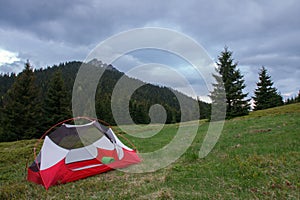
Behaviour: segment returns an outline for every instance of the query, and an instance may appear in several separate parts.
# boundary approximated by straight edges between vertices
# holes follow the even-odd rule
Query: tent
[[[109,170],[119,168],[123,168],[133,164],[138,164],[140,160],[135,150],[132,149],[122,143],[115,134],[111,128],[104,125],[98,120],[87,118],[83,118],[89,120],[89,123],[78,125],[65,124],[72,119],[70,119],[60,123],[52,127],[44,134],[40,140],[44,139],[40,152],[35,158],[33,162],[27,169],[27,180],[42,185],[47,189],[53,185],[66,183],[108,171]]]

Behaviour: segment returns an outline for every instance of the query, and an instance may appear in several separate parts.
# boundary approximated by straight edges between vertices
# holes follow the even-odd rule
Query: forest
[[[258,77],[257,87],[254,92],[254,96],[250,97],[244,90],[246,87],[244,78],[237,66],[239,64],[234,61],[232,52],[226,46],[218,58],[216,72],[212,75],[215,79],[214,88],[210,93],[211,103],[207,103],[187,96],[182,93],[171,88],[150,84],[137,79],[131,78],[119,71],[111,65],[103,63],[95,59],[87,63],[79,61],[66,62],[49,67],[34,70],[29,61],[25,65],[23,71],[17,75],[13,73],[0,75],[0,141],[11,141],[23,139],[38,138],[50,127],[59,122],[72,117],[72,93],[76,76],[80,67],[85,67],[86,71],[93,70],[103,73],[98,83],[94,101],[97,118],[102,120],[111,125],[136,123],[137,124],[149,124],[151,121],[150,111],[152,106],[157,104],[161,105],[165,109],[166,115],[165,123],[169,124],[187,121],[203,119],[212,120],[223,120],[224,118],[211,119],[211,108],[220,104],[226,104],[226,119],[247,115],[252,110],[260,110],[298,102],[300,101],[300,94],[296,97],[288,99],[284,102],[280,92],[273,86],[273,82],[265,67],[261,67]],[[126,81],[121,90],[125,96],[130,93],[127,85],[141,85],[129,98],[128,104],[131,121],[124,117],[124,120],[116,122],[113,113],[111,106],[113,90],[121,77]],[[249,107],[251,98],[255,101],[253,108]],[[179,100],[184,103],[185,107],[181,107]],[[120,112],[124,111],[125,114],[126,109],[120,108]],[[224,92],[224,99],[220,98]],[[88,78],[83,81],[90,82]],[[121,97],[118,101],[124,101]]]
[[[152,105],[158,104],[163,106],[167,113],[166,123],[175,123],[181,121],[181,112],[177,97],[183,100],[187,104],[193,104],[197,103],[201,109],[200,114],[195,112],[193,108],[185,108],[185,112],[188,116],[187,120],[194,120],[208,118],[210,114],[210,104],[192,98],[170,88],[146,83],[136,79],[130,78],[110,65],[103,64],[99,61],[94,60],[88,63],[83,63],[79,61],[75,61],[63,63],[42,69],[33,70],[33,66],[28,62],[26,63],[23,71],[19,74],[0,74],[0,95],[1,99],[0,104],[1,108],[0,110],[1,116],[0,141],[12,141],[21,139],[38,138],[51,126],[61,121],[72,117],[72,92],[74,83],[78,70],[82,65],[99,70],[104,70],[103,75],[98,83],[95,102],[96,112],[98,118],[112,125],[116,125],[111,108],[111,97],[115,85],[121,77],[125,78],[127,82],[138,82],[143,85],[134,92],[131,97],[129,103],[129,109],[131,117],[134,123],[141,124],[146,124],[150,123],[149,110]]]

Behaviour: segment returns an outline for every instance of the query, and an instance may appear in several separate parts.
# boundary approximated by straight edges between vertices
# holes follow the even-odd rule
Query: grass
[[[189,148],[178,160],[167,167],[151,173],[134,174],[126,173],[116,170],[66,184],[52,187],[47,191],[41,186],[25,181],[25,174],[26,163],[30,155],[30,163],[33,159],[32,150],[36,140],[30,140],[4,143],[0,143],[0,199],[300,199],[300,103],[261,111],[253,112],[248,116],[226,121],[221,137],[212,152],[202,160],[198,158],[199,150],[208,127],[208,123],[201,122],[196,136]],[[178,129],[178,125],[166,125],[159,133],[152,137],[143,139],[122,134],[130,139],[140,152],[148,152],[161,148],[171,140]],[[121,133],[119,129],[115,127],[116,131]]]

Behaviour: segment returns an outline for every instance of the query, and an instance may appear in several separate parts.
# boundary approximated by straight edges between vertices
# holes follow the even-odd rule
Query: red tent
[[[110,127],[106,127],[97,120],[92,120],[88,118],[84,118],[90,120],[90,123],[79,125],[74,125],[66,124],[62,122],[54,126],[43,135],[44,141],[41,149],[34,161],[28,168],[28,174],[27,179],[38,184],[42,184],[47,189],[53,185],[65,183],[73,181],[90,176],[105,172],[112,169],[123,168],[133,164],[139,163],[140,159],[137,155],[136,151],[126,146],[119,140]]]

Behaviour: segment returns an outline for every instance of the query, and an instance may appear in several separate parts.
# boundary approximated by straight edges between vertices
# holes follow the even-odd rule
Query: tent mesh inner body
[[[97,122],[95,122],[85,125],[81,125],[77,126],[64,124],[49,134],[48,137],[56,144],[61,147],[65,149],[70,149],[68,150],[79,148],[90,145],[91,144],[98,140],[102,137],[107,137],[110,141],[115,142],[115,140],[112,135],[111,135],[107,132],[108,128],[102,125]],[[41,154],[39,153],[34,162],[30,165],[30,169],[35,172],[39,171],[41,159]]]
[[[87,146],[93,143],[105,135],[108,129],[108,128],[98,123],[97,123],[89,125],[76,127],[74,126],[63,125],[47,136],[51,139],[51,140],[59,146],[66,149],[73,149],[82,147]]]

